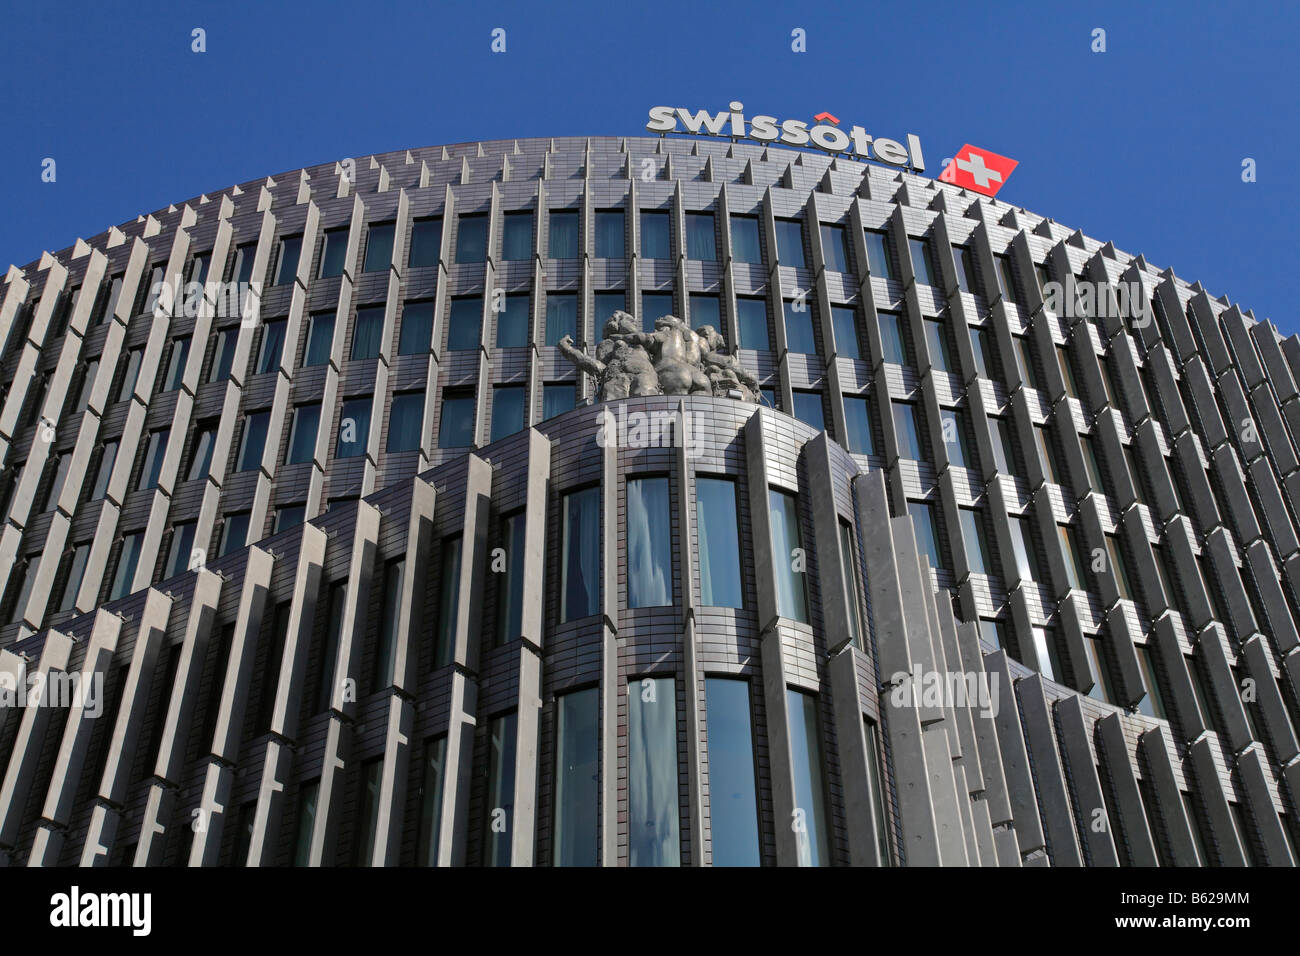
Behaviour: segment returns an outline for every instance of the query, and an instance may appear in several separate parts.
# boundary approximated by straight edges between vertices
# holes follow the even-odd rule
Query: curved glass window
[[[713,866],[759,866],[760,852],[754,754],[752,737],[749,686],[746,680],[706,678],[706,708],[710,826]]]
[[[593,866],[597,865],[599,776],[599,688],[592,687],[558,696],[556,703],[556,736],[555,805],[552,864],[558,866]]]
[[[627,572],[628,606],[634,608],[672,605],[671,515],[668,477],[630,479],[627,483]]]
[[[680,864],[678,760],[674,678],[631,679],[628,684],[627,731],[628,773],[627,783],[629,864],[633,866],[676,866]]]
[[[594,487],[564,495],[562,505],[561,595],[560,620],[564,622],[596,614],[598,610],[600,591],[599,575],[600,571],[600,487]]]
[[[734,482],[728,479],[696,477],[696,520],[700,572],[701,602],[704,606],[744,607],[740,563],[740,547]]]

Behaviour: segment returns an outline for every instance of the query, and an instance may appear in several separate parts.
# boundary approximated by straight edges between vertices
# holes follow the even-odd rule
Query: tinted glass
[[[768,330],[766,300],[754,298],[737,298],[737,316],[739,329],[740,347],[749,349],[770,350],[771,346]]]
[[[734,482],[726,479],[696,477],[696,519],[700,573],[701,601],[702,605],[738,608],[744,607],[740,563],[740,550]]]
[[[790,727],[790,737],[796,817],[794,822],[800,866],[824,866],[830,863],[821,761],[817,699],[813,696],[787,688],[787,705]]]
[[[422,268],[436,266],[439,258],[441,239],[441,218],[416,220],[412,230],[411,245],[407,265],[412,268]]]
[[[600,488],[594,487],[564,495],[562,505],[561,593],[560,620],[564,622],[596,614],[599,608],[600,577]]]
[[[631,679],[628,684],[627,731],[628,777],[627,781],[629,865],[677,867],[680,863],[678,768],[675,686],[672,678]]]
[[[421,448],[425,394],[418,392],[395,394],[390,407],[389,431],[386,450],[390,452],[412,451]],[[466,400],[454,400],[465,403],[450,410],[453,417],[468,412],[468,428],[472,435],[473,413],[473,397]],[[444,432],[447,427],[445,420],[450,402],[444,402]],[[470,439],[463,444],[471,444]]]
[[[402,316],[399,343],[399,355],[427,354],[431,341],[434,303],[430,301],[423,302],[409,302],[404,305]]]
[[[759,866],[760,860],[756,780],[748,682],[743,680],[706,678],[706,714],[712,860],[713,866]]]
[[[319,404],[299,406],[295,409],[291,431],[288,454],[285,464],[295,464],[313,461],[321,409]]]
[[[556,701],[556,751],[554,821],[552,864],[558,866],[595,866],[597,862],[599,775],[599,690],[594,687],[557,696]]]
[[[805,558],[803,554],[797,501],[794,496],[769,488],[772,554],[777,587],[777,607],[779,615],[804,623],[809,622],[804,573]]]
[[[524,425],[524,410],[525,388],[521,386],[497,386],[493,391],[492,426],[491,440],[495,441],[519,431]]]
[[[389,223],[371,226],[369,230],[366,255],[363,268],[363,272],[381,272],[387,270],[391,264],[394,238],[394,224]]]
[[[634,608],[672,605],[671,515],[668,478],[629,479],[626,486],[627,502],[627,572],[628,606]]]
[[[530,296],[526,294],[506,295],[501,302],[503,309],[495,313],[497,317],[496,344],[497,348],[525,347],[528,343]]]
[[[656,212],[642,211],[641,216],[641,253],[643,257],[653,259],[671,259],[670,242],[670,220],[668,212]]]
[[[762,261],[760,238],[759,221],[756,217],[746,216],[731,216],[730,222],[733,259],[737,262],[758,264]]]

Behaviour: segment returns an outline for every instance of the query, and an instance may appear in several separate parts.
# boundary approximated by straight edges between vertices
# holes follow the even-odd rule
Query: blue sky
[[[1297,154],[1298,5],[1197,3],[926,3],[922,4],[608,3],[201,3],[29,4],[8,13],[0,39],[0,90],[10,113],[0,164],[0,266],[22,263],[174,201],[296,167],[406,147],[519,136],[641,134],[652,104],[723,110],[731,99],[743,100],[747,112],[807,118],[824,109],[879,136],[920,135],[933,176],[940,161],[967,141],[1021,161],[999,197],[1108,241],[1274,320],[1285,334],[1300,331],[1294,303],[1294,248],[1300,189],[1286,157]],[[507,30],[505,55],[488,49],[494,26]],[[40,165],[47,156],[57,161],[57,182],[42,183]],[[206,29],[207,53],[190,52],[193,27]],[[795,26],[807,31],[807,53],[790,51]],[[1241,162],[1256,160],[1258,182],[1242,183]],[[1091,52],[1091,32],[1105,29],[1107,53]]]

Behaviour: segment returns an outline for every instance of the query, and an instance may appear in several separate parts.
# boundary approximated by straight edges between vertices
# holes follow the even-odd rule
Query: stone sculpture
[[[579,349],[568,334],[558,342],[559,350],[576,366],[597,380],[599,401],[606,401],[633,396],[701,394],[737,398],[749,402],[758,402],[759,382],[734,356],[727,352],[721,335],[710,325],[694,331],[678,317],[666,315],[656,319],[653,332],[644,332],[632,314],[617,310],[604,326],[604,339],[597,347],[595,357]]]

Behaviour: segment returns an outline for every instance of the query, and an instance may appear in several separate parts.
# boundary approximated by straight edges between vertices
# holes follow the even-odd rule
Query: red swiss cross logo
[[[1016,160],[966,144],[955,155],[939,176],[939,180],[963,188],[971,189],[985,195],[994,196],[1018,164]]]

